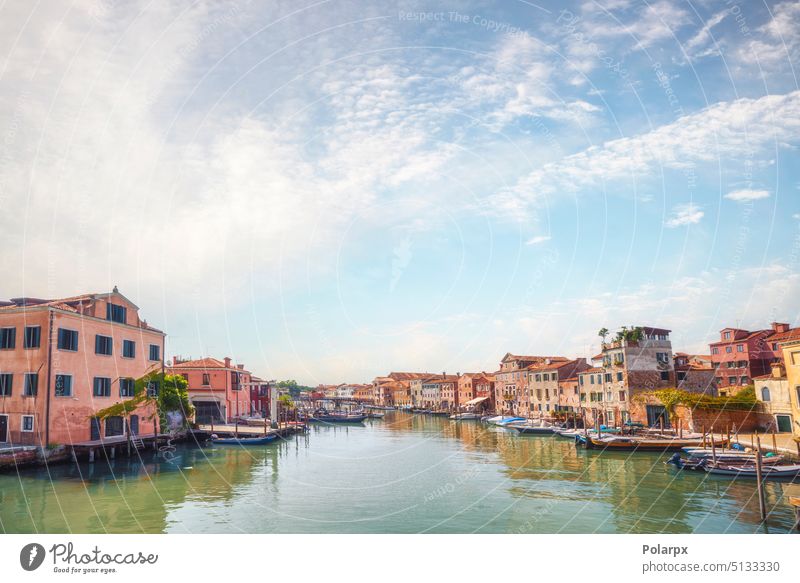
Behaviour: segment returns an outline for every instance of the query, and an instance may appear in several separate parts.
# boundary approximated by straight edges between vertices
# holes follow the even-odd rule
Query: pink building
[[[125,422],[122,417],[96,418],[94,413],[133,396],[134,380],[152,372],[162,372],[165,334],[149,325],[139,317],[139,308],[115,289],[110,293],[90,294],[55,300],[17,298],[0,303],[0,443],[27,445],[69,444],[127,434],[151,434],[157,431],[157,418],[152,405],[142,406]],[[155,394],[159,387],[154,384],[151,389]]]
[[[210,357],[194,360],[184,360],[176,356],[171,365],[167,367],[169,374],[181,374],[188,382],[189,399],[195,409],[195,422],[204,424],[212,422],[221,423],[233,421],[236,417],[250,415],[250,395],[251,373],[241,364],[233,365],[229,357],[225,357],[223,361]]]
[[[735,328],[725,328],[720,333],[720,341],[710,344],[712,365],[715,369],[716,383],[721,395],[734,394],[743,387],[752,384],[752,378],[770,374],[772,362],[782,362],[783,357],[780,343],[800,337],[800,329],[790,328],[789,324],[773,322],[770,328],[756,331],[751,331]]]

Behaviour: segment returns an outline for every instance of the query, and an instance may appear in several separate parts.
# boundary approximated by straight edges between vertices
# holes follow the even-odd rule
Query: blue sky
[[[800,53],[800,5],[795,2],[610,2],[325,2],[155,3],[77,2],[5,3],[0,10],[0,264],[3,296],[61,296],[118,287],[141,306],[143,316],[168,332],[168,354],[232,356],[266,378],[292,377],[308,384],[365,381],[387,370],[494,371],[504,352],[590,356],[597,350],[597,329],[639,324],[671,328],[675,350],[701,351],[723,326],[762,327],[776,319],[798,324],[800,233],[799,165],[800,97],[795,69]]]

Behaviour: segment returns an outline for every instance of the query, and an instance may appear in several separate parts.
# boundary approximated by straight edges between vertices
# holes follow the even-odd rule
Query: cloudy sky
[[[493,371],[504,352],[589,356],[597,351],[597,329],[640,324],[670,327],[675,350],[700,351],[725,326],[764,327],[775,318],[798,326],[800,287],[800,92],[796,75],[800,54],[800,2],[598,0],[572,3],[555,2],[397,1],[142,2],[91,0],[67,2],[4,2],[0,8],[0,297],[55,297],[119,287],[154,325],[168,331],[168,356],[230,355],[266,378],[295,378],[305,383],[365,381],[386,370]]]

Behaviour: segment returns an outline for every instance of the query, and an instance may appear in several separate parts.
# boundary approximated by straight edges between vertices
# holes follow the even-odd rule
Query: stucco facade
[[[96,421],[95,413],[133,396],[133,381],[151,372],[162,372],[165,334],[149,325],[139,317],[139,308],[115,289],[112,293],[89,294],[56,300],[20,298],[0,303],[0,326],[7,341],[14,337],[13,346],[6,342],[0,350],[0,385],[0,442],[30,445],[69,444],[130,433],[151,434],[159,428],[153,405],[145,405],[136,410],[127,422],[119,417]]]

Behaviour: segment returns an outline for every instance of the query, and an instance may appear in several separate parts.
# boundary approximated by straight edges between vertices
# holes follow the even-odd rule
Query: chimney
[[[771,364],[772,368],[772,377],[776,379],[780,379],[785,376],[784,365],[780,362],[775,362]]]
[[[224,364],[226,368],[230,368],[231,364],[231,358],[229,357],[225,357],[224,360]]]
[[[771,324],[772,330],[776,333],[780,333],[787,332],[789,329],[789,324],[787,323],[782,323],[774,322]]]
[[[236,367],[240,370],[244,370],[244,365],[242,364],[237,364]]]

